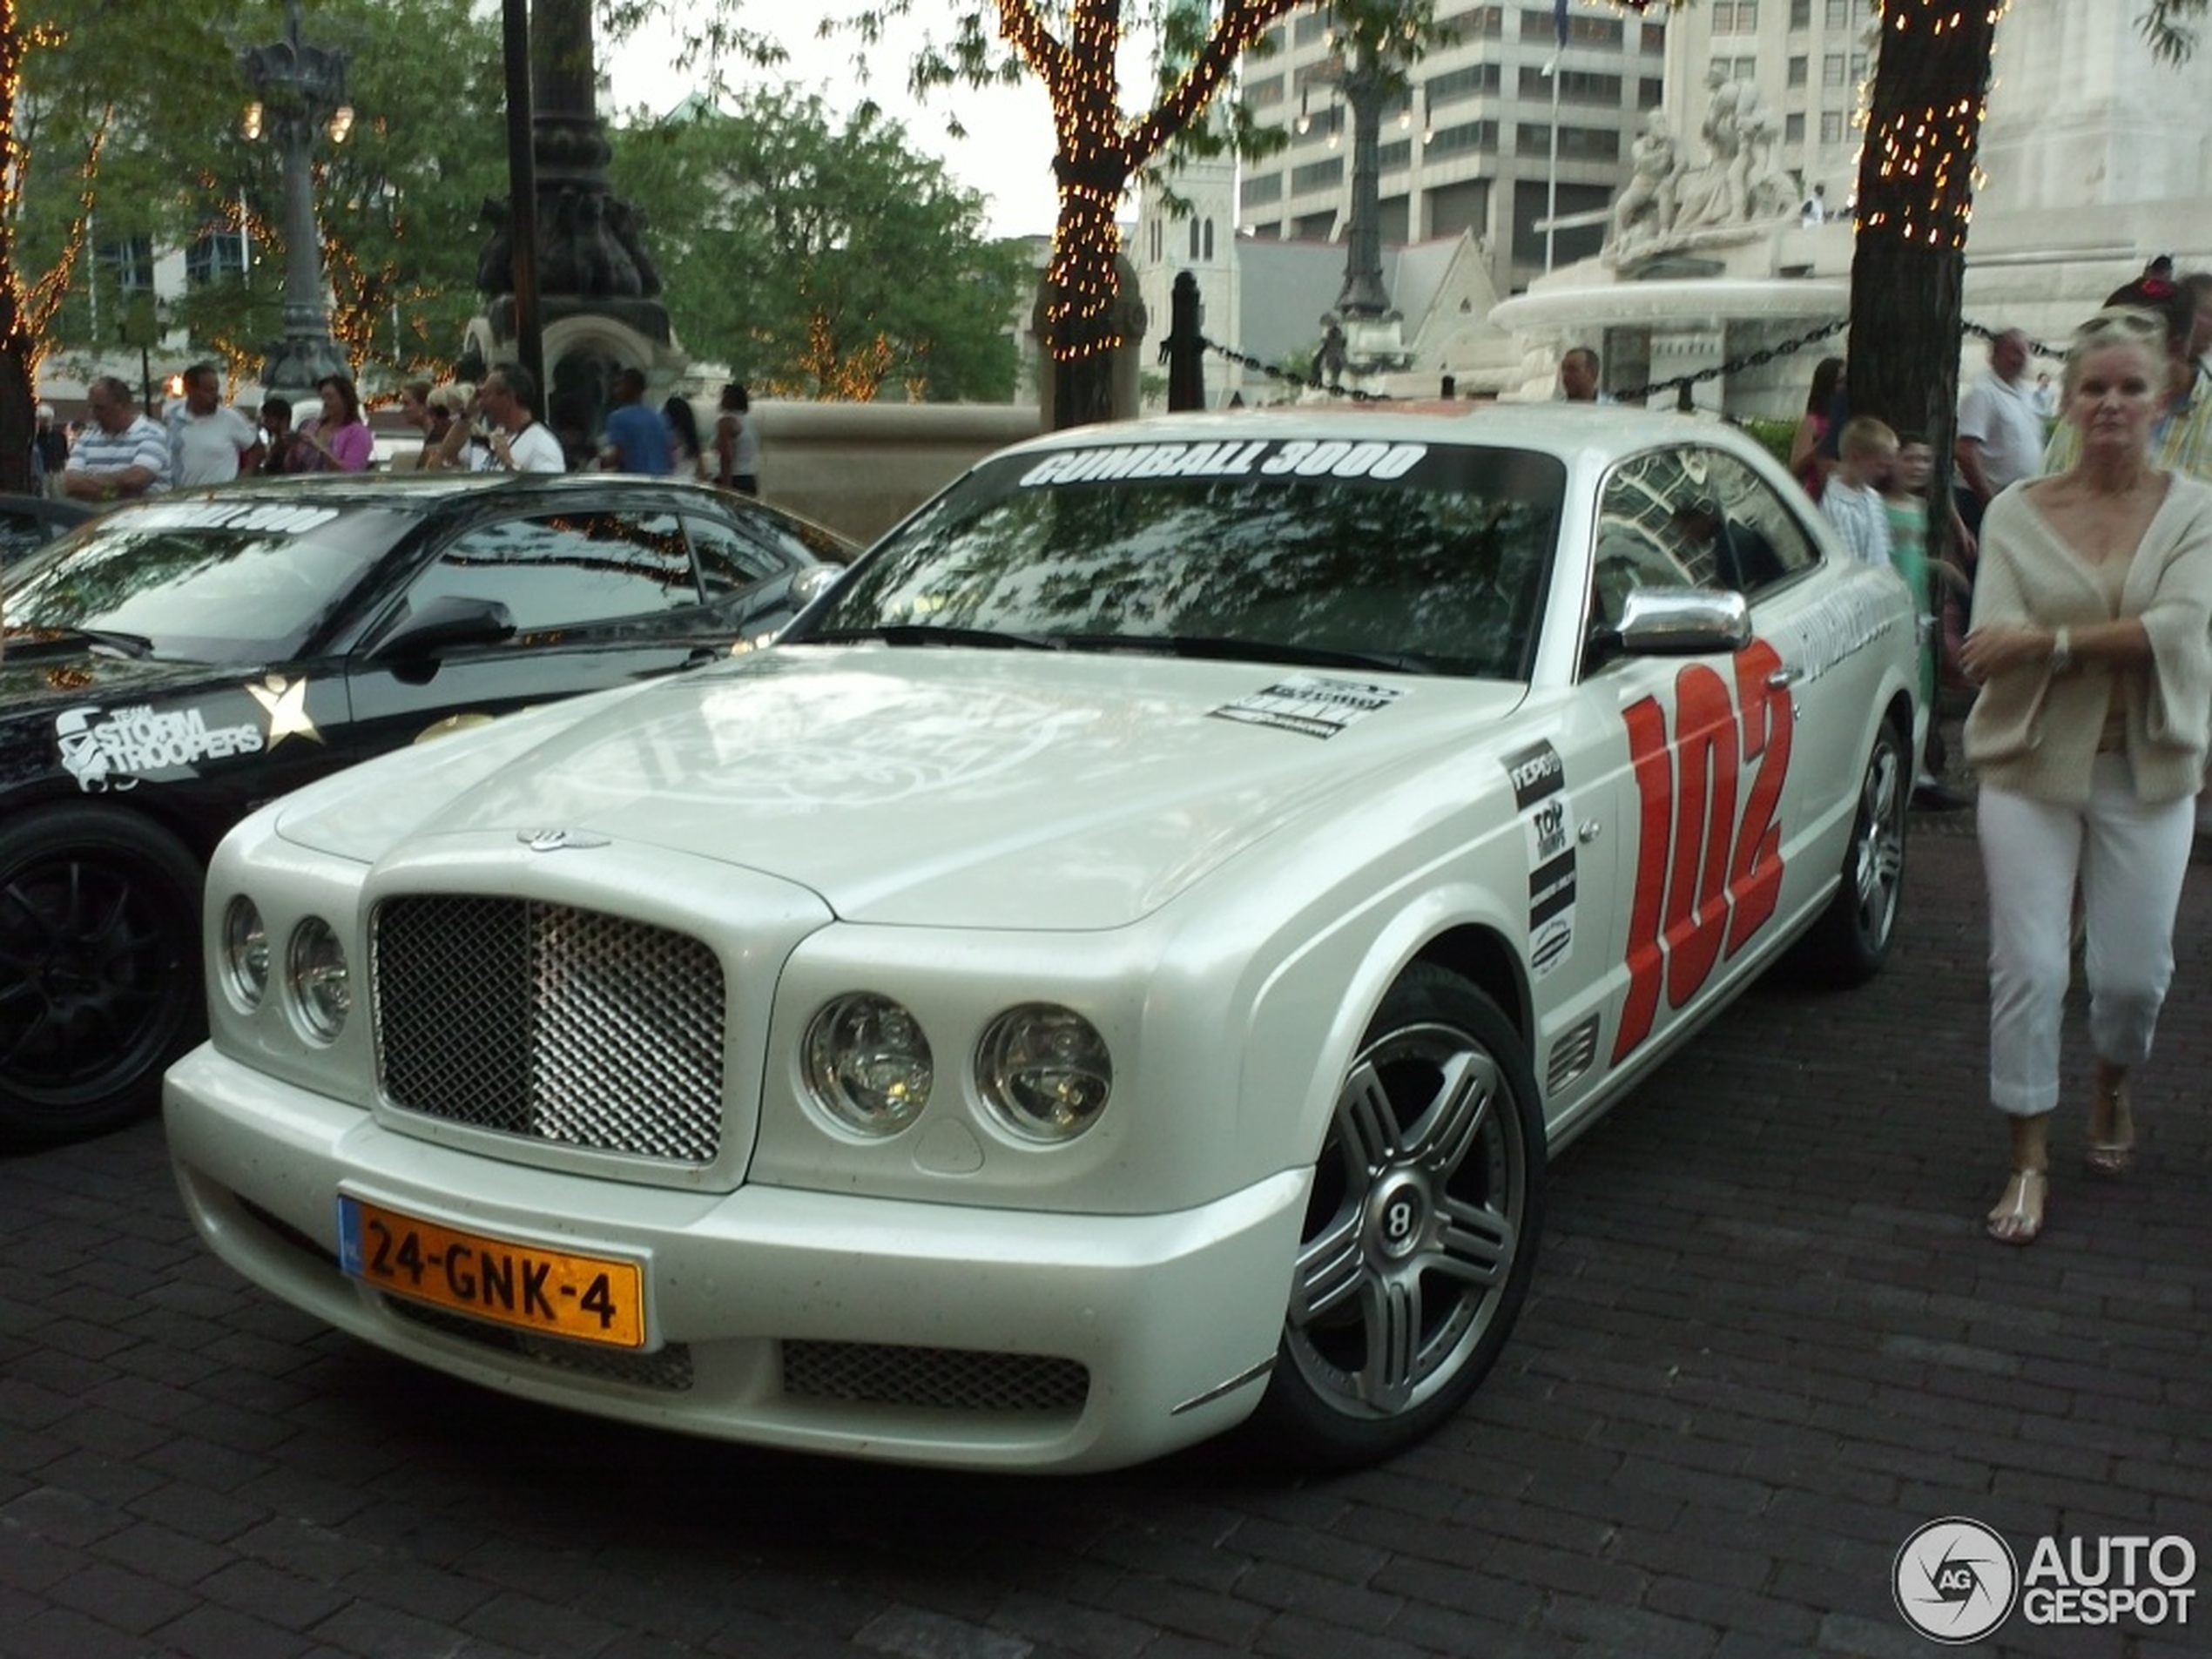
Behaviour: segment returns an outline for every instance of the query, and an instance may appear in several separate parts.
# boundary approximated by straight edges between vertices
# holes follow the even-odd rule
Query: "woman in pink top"
[[[300,433],[320,455],[320,470],[364,471],[369,468],[374,448],[373,433],[362,417],[358,395],[350,379],[331,374],[317,383],[322,406],[320,418],[301,427]]]

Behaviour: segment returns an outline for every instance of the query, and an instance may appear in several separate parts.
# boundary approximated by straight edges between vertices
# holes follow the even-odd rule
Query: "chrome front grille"
[[[711,1163],[720,1145],[725,1001],[720,962],[703,942],[683,934],[590,910],[532,900],[475,895],[428,894],[390,898],[377,907],[370,930],[372,994],[381,1089],[395,1106],[433,1117],[539,1140],[693,1163]]]

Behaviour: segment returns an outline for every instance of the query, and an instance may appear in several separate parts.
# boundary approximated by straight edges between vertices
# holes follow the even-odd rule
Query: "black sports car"
[[[199,920],[203,867],[220,835],[255,805],[352,762],[509,711],[718,658],[773,633],[854,550],[829,531],[704,486],[628,475],[444,475],[280,480],[172,495],[114,510],[81,538],[9,572],[0,673],[0,1138],[48,1142],[100,1131],[154,1107],[162,1070],[197,1039],[204,1017]]]

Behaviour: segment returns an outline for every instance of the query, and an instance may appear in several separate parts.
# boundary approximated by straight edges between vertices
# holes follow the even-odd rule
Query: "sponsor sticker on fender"
[[[1530,965],[1534,978],[1545,978],[1569,959],[1573,945],[1577,894],[1577,863],[1572,832],[1572,802],[1566,789],[1563,762],[1552,743],[1541,741],[1501,758],[1521,816],[1530,869],[1528,919]]]

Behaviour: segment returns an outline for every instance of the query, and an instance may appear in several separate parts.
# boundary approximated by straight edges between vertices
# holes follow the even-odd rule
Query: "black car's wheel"
[[[161,1072],[196,1040],[204,1025],[199,941],[203,873],[172,836],[124,811],[69,807],[31,815],[0,828],[0,1134],[23,1140],[53,1141],[99,1133],[155,1109]]]
[[[1829,906],[1805,938],[1798,954],[1803,969],[1820,981],[1841,987],[1858,985],[1876,975],[1885,961],[1893,941],[1904,879],[1910,779],[1905,739],[1885,721],[1878,730],[1862,777],[1850,840],[1845,850],[1839,885]]]
[[[1463,1402],[1494,1361],[1515,1319],[1534,1266],[1544,1164],[1543,1129],[1535,1084],[1517,1034],[1492,1001],[1444,970],[1417,963],[1388,993],[1342,1083],[1305,1217],[1278,1363],[1252,1428],[1270,1451],[1308,1465],[1345,1466],[1384,1457],[1420,1439]]]

